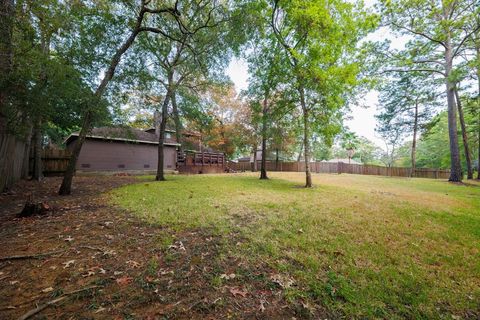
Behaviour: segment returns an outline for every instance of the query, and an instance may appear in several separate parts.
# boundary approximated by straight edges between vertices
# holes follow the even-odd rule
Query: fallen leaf
[[[239,296],[246,297],[248,293],[248,292],[239,288],[233,287],[229,289],[230,292],[234,297]]]
[[[89,277],[95,275],[95,272],[91,271],[86,272],[88,273],[82,275],[82,277]]]
[[[122,286],[130,284],[133,280],[133,278],[132,277],[124,276],[124,277],[116,279],[117,284],[122,285]]]
[[[134,268],[138,268],[142,265],[141,264],[137,262],[132,260],[129,260],[125,263],[128,265],[130,266],[128,267]]]
[[[99,313],[106,310],[106,308],[102,307],[101,307],[94,312],[95,314],[98,313]]]
[[[114,271],[114,276],[117,276],[123,274],[123,272],[119,271]]]
[[[64,267],[64,269],[68,268],[75,263],[75,260],[70,260],[68,261],[63,263]]]
[[[267,301],[263,299],[261,299],[260,302],[259,310],[260,312],[264,312],[266,308],[265,307],[265,303],[266,305]]]
[[[20,282],[17,280],[13,280],[15,281],[10,281],[10,285],[14,285]]]
[[[113,250],[108,250],[103,252],[103,256],[109,256],[109,255],[111,256],[116,255],[116,252]]]
[[[63,240],[69,242],[70,242],[74,240],[75,239],[70,236],[68,236],[68,237]]]
[[[52,292],[54,289],[51,287],[49,287],[44,289],[40,292],[45,293]]]
[[[294,286],[295,281],[287,276],[278,274],[271,276],[271,280],[278,285],[283,288],[290,288],[293,284]]]
[[[237,276],[236,275],[232,273],[233,274],[226,275],[228,274],[223,274],[219,277],[222,279],[231,280],[229,279],[233,279]]]

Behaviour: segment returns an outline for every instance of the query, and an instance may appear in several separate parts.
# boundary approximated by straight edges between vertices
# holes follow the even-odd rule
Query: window
[[[89,168],[92,166],[89,164],[81,164],[81,168]]]
[[[171,139],[171,133],[166,133],[165,136],[166,139]]]
[[[125,168],[125,165],[124,164],[120,164],[119,163],[118,168],[123,168],[121,169]]]
[[[144,164],[144,168],[150,168],[150,165],[148,164]]]

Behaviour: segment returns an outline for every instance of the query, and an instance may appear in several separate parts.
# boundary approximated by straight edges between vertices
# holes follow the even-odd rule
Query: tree
[[[299,105],[303,119],[303,144],[305,164],[306,181],[305,186],[312,187],[310,167],[311,147],[311,129],[316,129],[326,135],[331,134],[330,119],[336,116],[340,108],[345,105],[345,95],[353,89],[357,82],[358,66],[351,60],[359,38],[375,23],[372,19],[349,3],[341,1],[326,2],[319,0],[306,2],[298,0],[290,1],[273,0],[269,4],[270,27],[276,40],[282,48],[289,67],[285,72],[290,75],[295,102]]]
[[[0,55],[3,59],[0,59],[0,192],[9,186],[13,183],[9,173],[13,171],[13,162],[12,151],[14,146],[9,137],[11,131],[8,125],[8,111],[9,99],[8,95],[11,83],[11,76],[13,69],[13,55],[12,40],[14,20],[15,4],[14,0],[1,0],[0,3],[0,32]]]
[[[434,83],[431,83],[431,79],[427,77],[422,73],[409,72],[411,73],[401,73],[395,74],[387,80],[384,84],[380,86],[380,103],[381,113],[376,116],[380,132],[384,132],[390,130],[398,130],[402,131],[406,134],[412,134],[411,155],[411,175],[415,175],[416,163],[416,154],[417,138],[422,127],[431,117],[435,110],[436,105],[435,103],[438,96],[435,89]]]
[[[284,76],[285,63],[286,63],[279,46],[272,34],[264,33],[257,35],[251,45],[253,53],[248,56],[249,68],[251,76],[249,80],[248,96],[251,99],[250,104],[254,116],[252,120],[260,122],[261,130],[261,162],[260,179],[264,180],[268,179],[266,167],[267,151],[267,144],[271,134],[272,125],[276,118],[283,117],[285,110],[289,104],[282,89],[282,80],[286,80]],[[257,150],[253,150],[255,155]]]
[[[129,35],[112,57],[108,67],[100,83],[96,89],[94,95],[96,99],[93,105],[87,107],[82,119],[82,125],[78,139],[75,145],[64,176],[59,192],[60,195],[69,195],[71,192],[71,186],[76,165],[77,160],[84,142],[88,133],[92,128],[94,113],[94,109],[97,105],[114,75],[117,67],[122,57],[131,46],[140,32],[150,32],[163,33],[160,29],[143,26],[144,19],[147,14],[168,14],[176,18],[181,16],[176,6],[172,7],[164,7],[156,9],[152,9],[147,6],[150,1],[142,0],[141,1],[134,25]]]
[[[424,72],[441,76],[445,84],[448,109],[449,139],[451,162],[451,172],[449,180],[457,182],[462,180],[462,176],[457,131],[457,118],[455,98],[455,60],[465,47],[466,43],[480,28],[480,24],[475,23],[472,29],[466,27],[472,20],[480,14],[480,7],[476,0],[456,1],[452,0],[444,1],[383,0],[381,4],[382,12],[386,22],[394,32],[412,37],[410,49],[395,56],[398,68],[392,71],[399,72]]]
[[[398,148],[403,140],[404,132],[401,127],[397,126],[392,126],[387,129],[383,128],[377,128],[376,130],[384,141],[385,145],[385,148],[382,153],[381,157],[381,161],[388,167],[392,167],[397,159],[398,157]]]

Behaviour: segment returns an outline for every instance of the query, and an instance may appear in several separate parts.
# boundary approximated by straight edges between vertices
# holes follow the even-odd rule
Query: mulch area
[[[282,288],[271,280],[276,272],[265,265],[250,266],[230,255],[224,242],[236,239],[224,239],[204,229],[176,232],[168,228],[147,224],[123,210],[109,204],[107,191],[137,181],[132,177],[76,177],[72,196],[63,197],[56,195],[61,178],[47,178],[40,182],[21,181],[9,194],[0,194],[0,310],[0,319],[15,319],[30,313],[32,319],[262,319],[296,319],[312,316],[304,308],[285,302]],[[16,217],[29,197],[39,202],[46,202],[50,208],[46,214],[24,218]]]

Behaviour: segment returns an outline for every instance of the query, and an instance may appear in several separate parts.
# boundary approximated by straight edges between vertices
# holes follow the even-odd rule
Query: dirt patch
[[[257,318],[286,319],[307,316],[296,306],[285,302],[282,289],[271,278],[276,272],[265,265],[248,265],[229,254],[226,243],[235,243],[235,239],[224,239],[205,229],[178,232],[142,222],[125,211],[110,206],[104,192],[123,185],[135,182],[134,177],[76,177],[72,196],[64,197],[56,195],[61,178],[49,178],[40,183],[32,182],[20,182],[11,193],[0,195],[0,296],[0,319],[10,319],[20,317],[30,310],[56,299],[64,297],[33,316],[49,318],[142,319],[208,319],[231,318],[253,319]],[[47,202],[53,209],[45,215],[22,218],[14,217],[21,211],[26,199],[31,195],[40,202]]]

